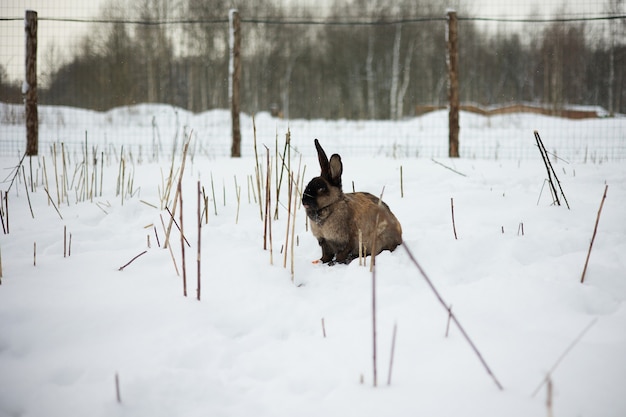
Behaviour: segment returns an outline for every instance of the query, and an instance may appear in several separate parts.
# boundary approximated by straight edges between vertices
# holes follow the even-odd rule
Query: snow
[[[403,225],[403,238],[504,388],[500,391],[454,324],[446,338],[447,313],[401,247],[376,258],[378,387],[373,387],[372,352],[372,274],[357,262],[330,267],[310,263],[322,253],[306,225],[304,210],[297,208],[294,278],[280,251],[285,239],[287,220],[285,182],[280,197],[279,220],[273,221],[273,266],[263,246],[263,223],[248,181],[254,174],[255,160],[251,140],[244,141],[243,159],[213,156],[211,137],[229,140],[229,115],[225,110],[196,117],[165,107],[142,106],[100,114],[67,108],[41,108],[44,120],[39,132],[55,132],[57,138],[72,137],[71,128],[55,121],[90,118],[89,144],[104,152],[103,196],[80,198],[81,152],[68,152],[68,199],[57,205],[62,219],[47,199],[42,183],[44,158],[51,196],[57,204],[52,155],[45,146],[41,157],[24,161],[26,179],[35,175],[38,187],[27,196],[22,172],[8,194],[10,233],[0,235],[2,278],[0,296],[0,416],[294,416],[383,416],[546,416],[546,386],[531,394],[586,327],[598,320],[567,353],[550,375],[553,386],[553,413],[557,416],[622,416],[626,414],[626,273],[626,165],[618,161],[552,160],[571,209],[553,205],[547,187],[542,190],[546,173],[531,132],[576,127],[583,138],[598,132],[598,124],[519,114],[487,118],[462,114],[462,124],[480,126],[481,147],[493,146],[502,132],[522,132],[519,146],[528,148],[527,158],[474,159],[416,158],[402,152],[395,156],[378,138],[424,121],[364,122],[290,121],[294,152],[291,169],[306,165],[305,182],[319,173],[312,139],[317,136],[327,153],[340,152],[344,165],[343,186],[379,194],[384,187],[384,199]],[[157,246],[165,241],[160,216],[167,220],[167,212],[157,208],[172,159],[165,152],[152,159],[149,145],[155,141],[151,119],[167,112],[170,123],[159,120],[161,148],[171,150],[175,127],[179,149],[187,131],[194,131],[182,183],[185,234],[191,246],[186,248],[187,297],[168,250]],[[142,133],[143,157],[126,154],[126,179],[133,182],[134,195],[115,195],[123,137],[101,133],[113,126]],[[199,180],[209,196],[209,219],[202,229],[202,301],[196,301],[196,188]],[[286,122],[257,116],[260,159],[265,173],[265,144],[275,158],[276,132],[281,153]],[[604,188],[609,184],[584,284],[580,280]],[[0,164],[8,178],[0,187],[4,196],[20,156],[3,155]],[[387,385],[393,325],[398,327],[391,385]],[[180,236],[174,227],[170,246],[181,270]],[[71,237],[71,255],[64,257],[64,226]],[[5,138],[17,127],[2,123],[0,133]],[[248,139],[252,137],[250,118],[241,127]],[[457,241],[452,231],[451,198],[454,204]],[[238,223],[235,177],[241,192]],[[119,377],[121,404],[116,401],[115,375]],[[181,165],[180,152],[173,157],[175,170]],[[362,148],[354,148],[350,136],[358,137]],[[120,271],[120,267],[145,250],[144,254]],[[548,148],[555,146],[548,135],[542,135]],[[400,189],[400,166],[403,173],[403,198]],[[211,189],[211,175],[214,181],[215,209]],[[277,191],[272,187],[272,212]],[[364,129],[379,133],[363,137]]]

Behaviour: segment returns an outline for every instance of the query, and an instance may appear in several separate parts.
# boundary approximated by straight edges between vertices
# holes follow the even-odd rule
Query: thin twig
[[[546,376],[532,393],[531,397],[534,397],[541,388],[549,379],[551,374],[553,374],[556,369],[569,352],[578,344],[583,337],[596,323],[598,319],[597,317],[592,320],[564,351],[559,357],[547,373]]]
[[[459,330],[477,356],[487,372],[491,377],[496,385],[500,390],[504,390],[502,386],[495,376],[478,350],[461,325],[456,316],[448,307],[448,304],[443,299],[424,270],[422,268],[410,250],[405,241],[402,245],[407,253],[409,257],[429,286],[443,307],[449,314],[451,319],[456,325]]]
[[[453,172],[464,177],[467,177],[467,175],[460,172],[439,162],[432,158],[431,157],[431,161]]]
[[[389,365],[388,378],[387,385],[391,385],[391,381],[393,364],[394,360],[395,346],[397,330],[397,323],[394,323],[391,348],[390,361]]]
[[[144,250],[144,251],[134,257],[128,262],[124,265],[122,266],[118,269],[119,271],[123,271],[123,269],[129,265],[138,258],[148,252],[146,251],[148,250]]]
[[[605,187],[604,193],[601,202],[598,212],[596,220],[592,237],[589,248],[580,282],[584,283],[585,276],[593,244],[595,239],[602,210],[604,202],[607,196],[608,184]]]
[[[458,240],[457,235],[455,221],[454,211],[454,207],[453,198],[451,198],[451,212],[453,229],[455,240]]]

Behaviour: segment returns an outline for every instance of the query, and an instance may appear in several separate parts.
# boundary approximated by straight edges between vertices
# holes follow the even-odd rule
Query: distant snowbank
[[[123,147],[137,155],[148,158],[155,155],[168,156],[174,150],[180,150],[183,138],[193,134],[192,150],[211,157],[229,156],[230,152],[230,113],[226,110],[213,110],[197,114],[167,105],[143,104],[117,108],[106,112],[101,112],[58,106],[40,106],[40,149],[50,148],[53,143],[63,143],[67,148],[80,150],[86,139],[89,146],[98,146],[99,150]],[[622,161],[626,159],[626,117],[574,120],[522,112],[488,116],[467,112],[461,112],[460,148],[462,157],[481,159],[527,159],[536,157],[533,130],[539,131],[548,149],[570,162]],[[254,116],[258,144],[273,144],[289,130],[293,147],[310,157],[313,148],[309,146],[314,138],[333,141],[340,151],[361,156],[414,157],[438,158],[447,156],[448,115],[444,109],[397,121],[381,120],[288,120],[273,118],[265,111]],[[0,154],[21,154],[25,144],[25,131],[22,105],[0,104]],[[241,118],[243,156],[253,156],[253,116],[244,114]]]

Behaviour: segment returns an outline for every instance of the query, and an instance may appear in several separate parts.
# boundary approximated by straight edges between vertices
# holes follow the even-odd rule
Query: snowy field
[[[149,116],[172,110],[152,105],[100,114],[64,108],[42,108],[41,136],[77,146],[57,149],[56,162],[50,145],[42,145],[39,158],[25,159],[21,170],[14,176],[21,152],[4,152],[0,157],[2,196],[8,189],[8,215],[5,202],[0,248],[2,271],[0,290],[0,416],[243,416],[547,416],[625,416],[626,408],[626,164],[591,152],[582,141],[577,149],[551,141],[549,132],[574,126],[580,138],[597,137],[603,120],[580,122],[517,114],[489,119],[463,113],[461,120],[468,158],[446,159],[445,133],[418,130],[423,118],[396,122],[358,122],[292,121],[291,170],[306,182],[320,172],[312,141],[317,136],[329,155],[338,151],[344,161],[344,189],[381,193],[402,224],[404,240],[493,373],[491,377],[454,322],[446,338],[448,314],[402,247],[376,257],[377,388],[373,386],[372,273],[356,260],[349,265],[328,266],[311,263],[322,254],[306,224],[304,211],[296,202],[293,252],[281,253],[288,231],[287,173],[277,203],[276,153],[282,154],[287,123],[262,114],[257,119],[259,161],[265,182],[267,146],[271,159],[271,213],[278,207],[278,220],[272,221],[272,252],[263,249],[264,225],[258,200],[251,118],[243,118],[243,158],[235,160],[220,156],[228,146],[229,112],[211,112],[203,117],[182,114],[167,121]],[[174,225],[169,250],[164,248],[166,228],[181,167],[183,141],[192,132],[182,180],[187,296],[183,295],[182,238]],[[547,173],[534,141],[533,130],[539,129],[547,148],[566,160],[551,158],[570,208],[554,205],[546,183]],[[201,301],[197,301],[198,181],[203,188],[201,240]],[[87,158],[79,144],[84,143],[85,129],[72,130],[52,120],[83,120],[89,127]],[[581,278],[605,186],[609,185],[583,284]],[[9,122],[5,105],[0,140],[23,134],[23,129]],[[502,134],[510,135],[526,156],[506,157]],[[424,135],[418,150],[407,137],[412,128]],[[391,380],[388,385],[394,324],[397,328]],[[441,151],[440,157],[425,152],[427,142]],[[121,147],[132,129],[135,147]],[[455,240],[450,201],[454,202]],[[497,148],[501,153],[485,160]]]

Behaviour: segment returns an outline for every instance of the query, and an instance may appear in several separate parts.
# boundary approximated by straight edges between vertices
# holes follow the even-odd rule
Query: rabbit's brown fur
[[[361,232],[365,255],[378,254],[383,250],[393,251],[402,241],[402,232],[400,224],[387,205],[374,195],[364,192],[350,193],[344,194],[341,185],[342,163],[339,154],[332,155],[330,161],[316,138],[315,143],[321,168],[321,175],[312,179],[304,190],[302,201],[309,219],[313,235],[317,238],[322,250],[321,262],[328,263],[338,262],[348,263],[359,256],[359,229]]]

